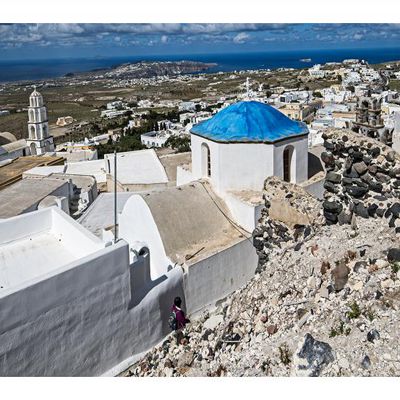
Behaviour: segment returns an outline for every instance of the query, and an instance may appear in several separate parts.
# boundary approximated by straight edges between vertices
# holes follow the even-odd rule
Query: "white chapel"
[[[276,176],[286,181],[294,183],[300,183],[308,179],[308,128],[304,123],[292,120],[276,109],[269,105],[255,101],[241,101],[222,110],[213,117],[194,126],[191,130],[191,143],[192,161],[191,176],[186,175],[186,180],[208,179],[216,192],[221,195],[232,190],[239,191],[246,190],[261,191],[266,178],[270,176]]]

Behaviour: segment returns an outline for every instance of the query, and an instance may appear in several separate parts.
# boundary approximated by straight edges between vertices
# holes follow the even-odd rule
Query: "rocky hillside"
[[[387,376],[400,376],[400,309],[400,246],[399,233],[386,219],[373,214],[366,219],[354,212],[349,224],[326,223],[326,207],[298,186],[283,182],[276,178],[268,178],[265,183],[264,193],[265,207],[258,226],[253,234],[254,244],[260,260],[257,272],[248,284],[222,301],[213,312],[205,312],[188,326],[185,344],[178,346],[171,337],[148,353],[142,360],[125,372],[126,376]],[[385,191],[385,198],[391,198],[389,208],[393,205],[393,188]],[[385,163],[380,173],[387,175]]]

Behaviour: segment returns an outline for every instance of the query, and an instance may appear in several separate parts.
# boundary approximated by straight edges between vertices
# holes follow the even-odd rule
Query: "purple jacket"
[[[187,322],[187,320],[183,311],[183,310],[174,305],[173,305],[171,309],[171,311],[175,312],[177,324],[177,329],[181,329],[184,328]]]

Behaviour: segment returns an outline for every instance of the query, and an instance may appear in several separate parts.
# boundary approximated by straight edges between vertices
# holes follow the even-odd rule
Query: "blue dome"
[[[307,126],[303,123],[292,120],[276,109],[269,105],[255,101],[242,101],[229,106],[219,112],[210,119],[203,121],[196,125],[191,130],[192,133],[218,142],[225,142],[272,143],[292,137],[308,134]]]

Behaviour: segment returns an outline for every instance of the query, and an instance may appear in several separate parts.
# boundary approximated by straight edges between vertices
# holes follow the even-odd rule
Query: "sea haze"
[[[230,71],[252,69],[273,69],[282,67],[295,68],[301,68],[308,67],[314,64],[338,61],[349,58],[363,59],[372,64],[382,62],[400,60],[400,48],[384,48],[374,49],[361,48],[357,49],[342,49],[287,51],[273,52],[209,54],[142,56],[129,56],[125,57],[78,59],[61,59],[10,61],[0,61],[0,82],[7,82],[23,80],[36,80],[60,77],[68,73],[86,72],[96,69],[107,68],[128,62],[149,61],[171,61],[186,60],[216,63],[216,67],[211,68],[207,72]],[[304,59],[312,59],[309,63],[300,60]]]

